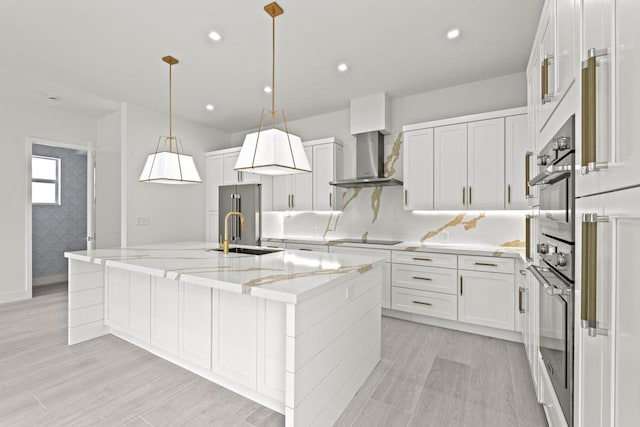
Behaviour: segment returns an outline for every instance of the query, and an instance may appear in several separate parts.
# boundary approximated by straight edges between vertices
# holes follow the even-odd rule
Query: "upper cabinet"
[[[505,171],[506,185],[505,192],[506,196],[505,205],[506,209],[525,209],[528,207],[527,192],[528,184],[527,169],[532,170],[526,166],[531,156],[526,155],[529,151],[528,131],[529,117],[525,114],[505,118]]]
[[[209,213],[218,211],[218,187],[222,185],[262,184],[262,211],[269,211],[274,210],[278,211],[291,210],[308,211],[315,210],[341,210],[336,188],[329,185],[330,181],[342,178],[343,161],[342,157],[343,149],[341,144],[332,137],[318,140],[304,142],[305,152],[312,167],[312,172],[287,175],[271,176],[235,171],[234,167],[238,157],[240,148],[228,149],[207,153],[206,186],[207,209]],[[213,235],[214,230],[208,230],[208,235]]]
[[[434,133],[433,129],[422,129],[420,130],[410,131],[405,133],[403,139],[403,166],[404,206],[405,210],[430,210],[434,208]]]
[[[529,161],[529,119],[526,108],[517,108],[412,125],[404,126],[403,150],[404,210],[497,210],[508,209],[523,209],[527,207],[526,176],[525,160]]]
[[[504,118],[494,119],[436,128],[435,133],[435,152],[434,181],[435,209],[504,209],[504,180],[505,160]]]
[[[337,187],[328,184],[330,182],[342,178],[343,162],[343,150],[342,145],[333,142],[323,144],[313,145],[312,163],[313,193],[313,210],[320,211],[328,211],[342,209],[338,200]]]
[[[505,185],[505,118],[492,119],[468,123],[467,163],[468,177],[468,189],[467,208],[472,209],[504,209],[505,203],[504,191]]]
[[[467,203],[467,123],[456,125],[437,127],[434,132],[434,209],[466,209]]]
[[[312,210],[312,202],[313,204],[312,192],[313,184],[312,173],[299,173],[297,174],[274,176],[273,210],[278,211],[292,209],[305,211]],[[312,147],[305,146],[305,153],[311,165],[312,161],[313,151]],[[312,171],[316,168],[312,166]]]
[[[578,13],[577,0],[548,0],[543,10],[534,47],[535,55],[529,66],[530,70],[537,75],[539,92],[535,101],[538,131],[542,130],[546,125],[554,111],[563,100],[568,91],[575,81],[578,67],[576,63],[577,51],[577,43],[576,30],[578,21]]]

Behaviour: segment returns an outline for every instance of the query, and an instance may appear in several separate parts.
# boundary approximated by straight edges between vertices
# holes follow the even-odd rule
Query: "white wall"
[[[205,241],[205,188],[204,184],[176,185],[167,185],[138,182],[147,155],[155,151],[158,138],[168,132],[168,116],[131,104],[124,104],[121,111],[125,118],[122,122],[124,133],[122,140],[122,172],[122,208],[123,245],[128,246],[164,242],[196,240]],[[205,171],[204,153],[228,146],[229,135],[225,133],[185,120],[174,118],[173,128],[175,134],[182,140],[185,152],[192,155],[203,180]],[[149,225],[137,225],[138,217],[145,217],[149,219]]]
[[[120,168],[121,158],[121,112],[118,111],[99,120],[97,124],[97,140],[95,161],[96,165],[95,188],[96,195],[95,220],[95,248],[112,248],[121,246],[121,196],[120,192],[121,184],[121,172]]]
[[[30,195],[30,163],[31,145],[26,141],[26,137],[36,137],[44,140],[57,141],[85,146],[96,139],[96,120],[56,110],[12,103],[5,100],[0,100],[0,116],[3,120],[0,129],[0,143],[2,147],[3,164],[0,170],[0,193],[2,197],[2,208],[0,212],[0,271],[2,275],[0,282],[0,303],[30,297],[28,282],[31,267],[30,262],[31,254],[27,252],[27,242],[31,238],[27,212],[27,199]]]
[[[385,137],[385,151],[387,155],[395,139],[405,125],[471,114],[525,106],[527,101],[526,92],[526,74],[523,72],[432,91],[392,99],[391,118],[392,127],[391,134]],[[330,137],[334,137],[344,143],[344,177],[355,177],[355,139],[350,133],[350,113],[348,108],[330,113],[288,122],[289,131],[301,137],[303,141]],[[248,130],[232,134],[229,141],[229,147],[241,145]]]

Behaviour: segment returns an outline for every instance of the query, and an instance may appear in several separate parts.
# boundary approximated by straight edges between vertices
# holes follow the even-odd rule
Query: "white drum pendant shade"
[[[236,164],[234,169],[240,171],[246,171],[258,174],[271,175],[280,175],[311,172],[310,165],[299,137],[275,128],[272,128],[246,135]]]
[[[183,154],[178,154],[174,152],[165,151],[151,154],[148,156],[142,172],[138,181],[145,182],[150,182],[166,184],[185,184],[200,183],[201,179],[192,156]]]

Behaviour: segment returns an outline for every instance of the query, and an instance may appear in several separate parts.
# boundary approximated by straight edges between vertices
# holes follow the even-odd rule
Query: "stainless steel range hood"
[[[399,179],[385,176],[384,165],[384,136],[380,131],[387,131],[384,125],[389,123],[389,101],[385,94],[379,94],[351,101],[351,125],[352,133],[356,138],[356,178],[333,181],[329,185],[348,188],[383,186],[398,186],[404,184]]]

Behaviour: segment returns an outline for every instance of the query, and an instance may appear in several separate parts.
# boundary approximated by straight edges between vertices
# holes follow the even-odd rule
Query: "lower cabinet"
[[[514,306],[514,278],[513,274],[494,273],[464,270],[459,270],[458,321],[502,329],[514,330],[515,311]]]
[[[212,317],[213,321],[212,348],[212,371],[217,374],[253,389],[256,388],[257,309],[258,299],[247,295],[217,290],[213,290],[213,306]]]
[[[393,286],[392,291],[392,309],[401,311],[453,320],[457,320],[457,299],[455,295],[424,291]]]
[[[180,282],[179,311],[180,315],[179,322],[179,357],[200,367],[208,370],[211,369],[212,307],[211,288]]]
[[[146,343],[150,343],[150,318],[151,306],[150,302],[151,284],[149,275],[107,267],[106,272],[106,318],[105,322],[108,326],[128,334]]]
[[[151,297],[151,344],[156,347],[174,356],[178,356],[179,334],[179,286],[176,281],[164,278],[154,278],[153,282]]]

